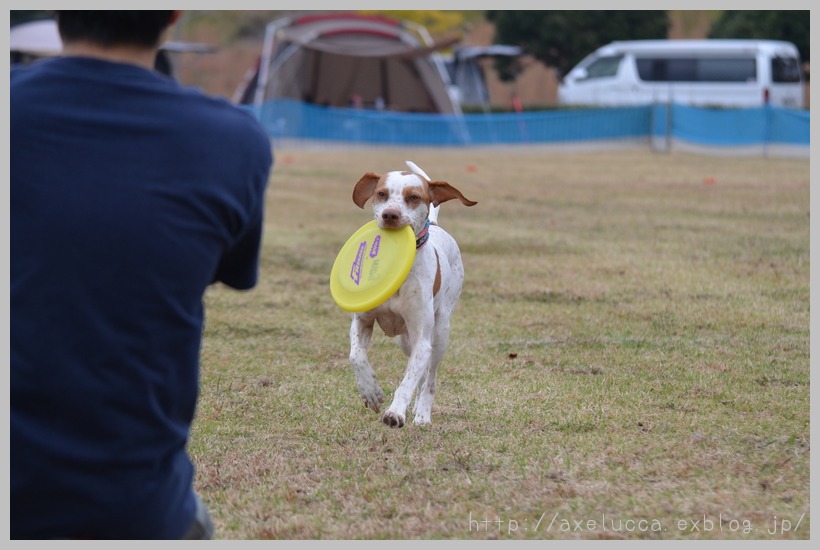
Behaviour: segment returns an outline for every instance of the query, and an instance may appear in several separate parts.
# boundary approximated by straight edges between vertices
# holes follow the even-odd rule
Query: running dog
[[[409,359],[403,379],[394,394],[392,402],[381,418],[386,425],[395,428],[404,427],[406,410],[415,393],[414,424],[423,425],[431,422],[431,411],[436,389],[436,374],[448,344],[451,317],[459,299],[465,274],[457,241],[437,224],[439,205],[455,198],[468,207],[476,204],[447,182],[433,181],[414,163],[406,161],[410,171],[391,171],[382,175],[366,172],[355,185],[352,197],[355,204],[362,209],[371,197],[373,213],[380,227],[395,229],[410,225],[417,238],[415,259],[407,278],[396,292],[382,304],[370,310],[353,314],[350,330],[350,362],[354,370],[358,391],[366,406],[378,413],[384,401],[384,396],[368,358],[368,351],[376,321],[387,336],[394,337]]]

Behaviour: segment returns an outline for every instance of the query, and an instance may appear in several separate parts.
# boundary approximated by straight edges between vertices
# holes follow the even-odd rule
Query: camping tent
[[[258,66],[250,72],[233,97],[237,103],[259,105],[271,99],[286,98],[324,106],[377,108],[391,111],[460,114],[459,104],[452,99],[448,74],[437,52],[456,41],[434,44],[423,27],[379,16],[329,12],[276,20],[268,25]]]

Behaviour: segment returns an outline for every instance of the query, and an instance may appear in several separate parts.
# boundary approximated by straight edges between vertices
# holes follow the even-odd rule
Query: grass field
[[[206,296],[207,321],[203,344],[201,397],[190,448],[197,467],[197,487],[213,512],[219,539],[808,539],[810,534],[809,160],[714,157],[627,150],[595,153],[412,149],[342,151],[278,150],[267,198],[267,222],[259,287],[247,293],[214,286]],[[451,344],[441,368],[432,426],[389,429],[359,399],[348,360],[349,314],[335,306],[327,280],[336,254],[349,235],[372,217],[351,203],[352,186],[364,172],[403,169],[405,159],[413,160],[435,179],[447,180],[479,204],[469,209],[454,201],[443,205],[439,221],[460,243],[467,279],[452,323]],[[395,343],[377,331],[370,357],[388,400],[403,374],[406,359]]]

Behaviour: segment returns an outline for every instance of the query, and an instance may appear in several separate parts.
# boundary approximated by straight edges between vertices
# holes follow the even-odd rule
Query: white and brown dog
[[[385,399],[367,355],[376,321],[387,336],[396,337],[401,348],[409,358],[403,379],[394,394],[392,403],[382,416],[382,422],[391,427],[404,427],[405,412],[415,392],[414,424],[429,424],[436,386],[436,373],[448,344],[451,317],[461,293],[464,273],[459,247],[454,239],[437,225],[439,204],[456,198],[468,207],[476,204],[447,182],[433,181],[411,161],[406,162],[411,171],[394,171],[381,175],[368,172],[355,184],[352,201],[362,209],[371,197],[374,215],[380,227],[395,229],[410,225],[417,237],[417,249],[413,265],[404,283],[388,300],[371,310],[353,314],[350,332],[350,361],[354,371],[358,390],[367,407],[378,413]]]

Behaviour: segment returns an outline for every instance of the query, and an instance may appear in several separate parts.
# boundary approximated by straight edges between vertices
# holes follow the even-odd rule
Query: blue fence
[[[273,140],[290,139],[388,145],[458,146],[507,144],[542,144],[574,142],[606,142],[625,139],[674,140],[707,147],[733,147],[779,145],[804,147],[807,152],[810,142],[810,115],[808,111],[771,107],[740,109],[701,108],[674,104],[664,104],[618,108],[577,109],[501,114],[468,114],[460,116],[402,113],[356,109],[331,108],[290,100],[274,100],[257,107],[251,107]]]
[[[654,137],[669,136],[691,143],[710,146],[722,146],[737,147],[767,144],[794,145],[804,145],[808,147],[810,142],[810,115],[808,111],[771,107],[740,109],[712,109],[678,105],[651,105]]]

